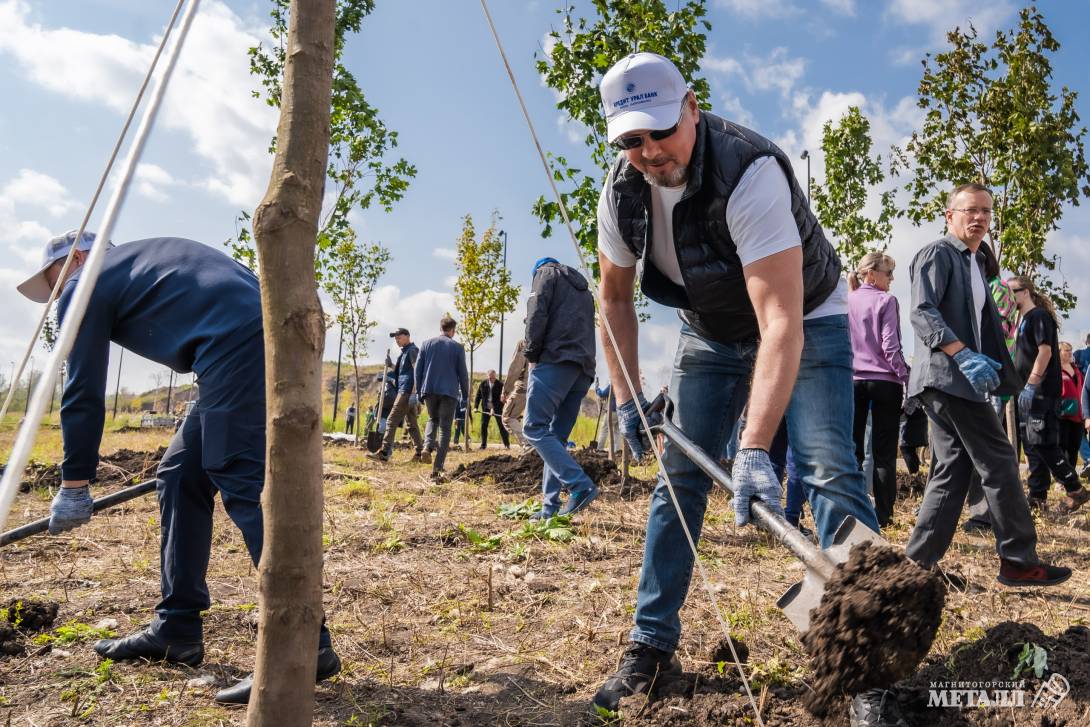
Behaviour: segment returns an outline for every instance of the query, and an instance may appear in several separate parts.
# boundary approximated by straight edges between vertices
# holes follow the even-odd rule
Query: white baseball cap
[[[612,142],[620,136],[634,130],[660,130],[669,128],[678,122],[681,110],[681,103],[689,91],[689,87],[675,65],[665,57],[650,52],[640,52],[628,55],[610,68],[602,79],[599,88],[606,116],[608,141]]]
[[[52,290],[45,276],[45,271],[51,267],[54,263],[65,258],[69,253],[74,244],[77,250],[90,251],[96,237],[94,233],[86,232],[76,241],[78,230],[72,230],[49,240],[46,244],[43,252],[42,263],[37,272],[17,286],[17,290],[32,301],[39,303],[47,302]]]

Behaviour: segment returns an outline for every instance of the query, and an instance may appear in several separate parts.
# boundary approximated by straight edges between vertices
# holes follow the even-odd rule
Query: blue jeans
[[[543,482],[543,510],[554,511],[559,508],[561,488],[566,488],[571,493],[579,493],[594,487],[593,483],[567,450],[567,443],[579,413],[579,407],[593,380],[579,365],[572,363],[540,363],[533,366],[529,375],[523,434],[544,461]]]
[[[807,495],[807,490],[803,484],[794,460],[793,453],[789,445],[786,455],[786,491],[785,518],[793,525],[798,526],[801,518],[803,508]]]
[[[806,490],[822,547],[829,545],[836,530],[848,514],[878,533],[877,520],[854,455],[852,433],[853,411],[852,355],[846,314],[804,321],[805,340],[798,377],[786,412],[787,430],[795,465]],[[673,421],[693,442],[708,452],[721,452],[746,399],[757,350],[757,343],[722,344],[705,340],[683,325],[670,387],[675,403]],[[679,611],[684,602],[692,575],[693,557],[661,474],[650,507],[632,640],[671,652],[677,647],[681,629]],[[694,539],[699,537],[712,481],[667,439],[663,459],[682,512]]]

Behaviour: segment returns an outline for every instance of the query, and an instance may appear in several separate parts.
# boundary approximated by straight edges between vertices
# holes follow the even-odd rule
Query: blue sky
[[[467,212],[483,227],[496,209],[510,241],[509,260],[517,281],[525,286],[532,261],[546,253],[573,263],[572,244],[562,236],[543,240],[529,207],[548,186],[477,1],[467,0],[377,0],[377,9],[348,47],[346,61],[389,126],[400,133],[400,153],[420,170],[405,199],[390,214],[372,210],[356,217],[361,235],[389,246],[394,257],[373,305],[380,332],[405,324],[419,341],[433,334],[439,315],[452,307],[453,248]],[[33,329],[37,308],[14,293],[14,284],[34,265],[46,235],[77,226],[173,4],[112,0],[0,1],[0,181],[0,297],[9,313],[0,319],[0,369],[6,375]],[[711,81],[713,110],[774,138],[794,160],[809,148],[816,180],[821,178],[820,128],[854,103],[871,117],[878,150],[903,141],[918,121],[915,96],[923,53],[942,48],[944,30],[971,20],[987,35],[1014,22],[1020,4],[1006,0],[984,3],[953,0],[715,0],[708,3],[710,31],[703,75]],[[205,0],[113,238],[117,242],[151,236],[184,236],[218,246],[233,233],[237,211],[252,209],[264,191],[270,162],[265,150],[277,117],[252,97],[245,50],[266,33],[267,1]],[[579,158],[578,131],[565,125],[532,65],[549,29],[557,24],[559,1],[492,0],[490,6],[542,141],[547,150]],[[1063,48],[1054,59],[1056,81],[1084,92],[1090,53],[1085,44],[1090,3],[1049,0],[1039,4]],[[1061,271],[1079,294],[1090,292],[1090,215],[1085,207],[1071,211],[1051,243],[1061,255]],[[672,358],[678,324],[672,311],[657,309],[641,332],[642,361],[650,384],[664,379]],[[891,252],[905,267],[913,251],[942,232],[938,223],[920,228],[898,224]],[[127,356],[121,382],[132,389],[146,388],[159,368]],[[1063,336],[1080,340],[1090,329],[1089,304],[1067,322]],[[479,371],[497,362],[497,340],[490,341],[479,354]],[[893,289],[907,305],[907,275],[900,275]],[[384,336],[371,346],[369,360],[376,360],[389,340]],[[518,336],[518,326],[507,326],[506,352]],[[1082,118],[1090,120],[1090,98],[1079,101]],[[331,335],[326,358],[335,357],[335,337]],[[795,161],[801,180],[806,163]]]

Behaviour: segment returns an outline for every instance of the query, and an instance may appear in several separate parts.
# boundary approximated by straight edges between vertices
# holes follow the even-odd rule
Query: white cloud
[[[983,38],[987,38],[1014,11],[1014,5],[1008,0],[998,0],[988,3],[981,3],[974,0],[891,0],[886,12],[887,19],[894,22],[927,26],[933,42],[942,42],[946,33],[956,27],[967,28],[970,22],[978,30]]]
[[[61,182],[52,176],[29,169],[23,168],[17,173],[16,177],[7,183],[0,192],[0,196],[14,205],[22,205],[47,211],[51,216],[56,217],[66,214],[78,208],[79,204],[72,199],[68,191]]]
[[[766,58],[750,58],[750,74],[746,77],[756,90],[764,91],[776,89],[785,96],[792,90],[805,71],[806,60],[802,58],[792,58],[788,56],[786,47],[777,47]]]
[[[450,248],[434,248],[432,252],[433,256],[439,258],[452,261],[457,258],[457,250]]]
[[[188,135],[197,155],[208,164],[212,172],[199,185],[226,198],[233,204],[251,206],[260,198],[272,163],[266,149],[276,124],[276,112],[250,94],[257,82],[249,74],[247,49],[264,39],[264,29],[249,27],[220,0],[207,0],[196,17],[167,92],[157,125]],[[24,0],[0,0],[0,53],[9,56],[31,80],[46,89],[88,103],[101,105],[121,114],[127,112],[158,43],[158,37],[142,43],[112,34],[98,34],[60,27],[52,29],[34,21],[31,6]]]
[[[737,85],[738,80],[749,93],[777,91],[785,98],[793,90],[805,73],[807,62],[805,58],[791,57],[786,47],[777,47],[764,56],[760,56],[747,53],[740,58],[716,56],[712,54],[705,55],[701,62],[701,68],[707,72],[711,71],[711,79],[716,86],[729,83]]]
[[[146,163],[140,163],[135,170],[136,191],[143,196],[154,201],[161,202],[166,202],[170,198],[163,188],[181,184],[171,174],[158,165]]]

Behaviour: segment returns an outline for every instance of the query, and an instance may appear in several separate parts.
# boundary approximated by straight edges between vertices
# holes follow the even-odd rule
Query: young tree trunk
[[[260,615],[254,684],[247,715],[248,727],[308,725],[312,724],[318,636],[322,614],[321,591],[322,569],[322,450],[321,367],[325,327],[315,279],[314,254],[328,159],[336,0],[292,0],[276,155],[267,193],[254,213],[254,235],[259,255],[266,363],[267,431],[266,483],[262,499],[264,518],[264,546],[259,567]]]
[[[470,425],[471,419],[470,414],[474,402],[473,393],[473,375],[474,349],[470,348],[469,355],[470,359],[468,377],[469,387],[470,391],[466,393],[467,399],[467,404],[465,413],[464,430],[465,434],[464,445],[464,451],[469,453],[470,449],[471,434]]]

